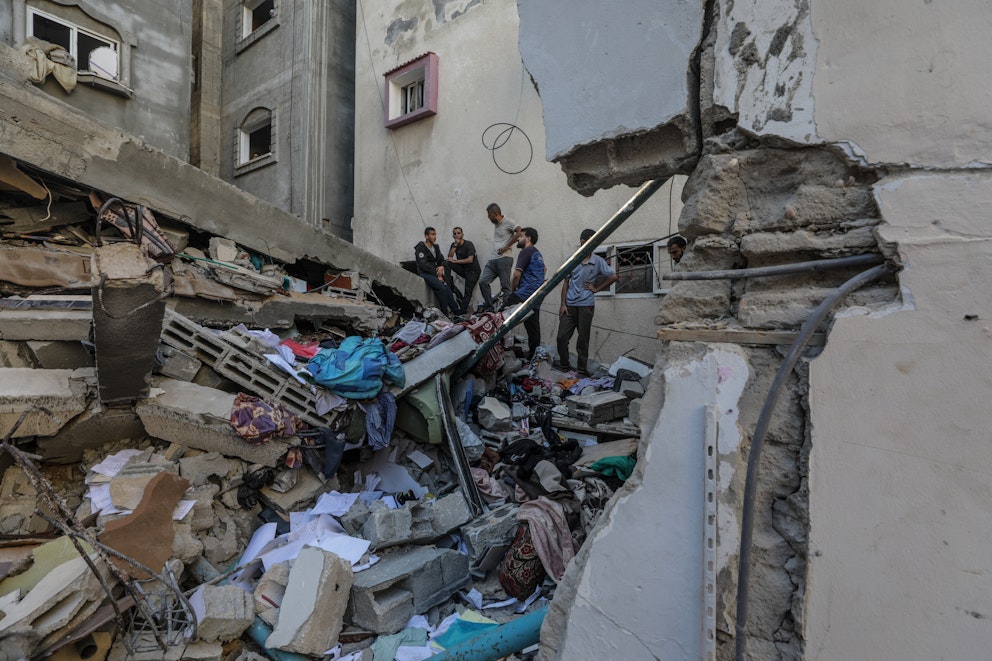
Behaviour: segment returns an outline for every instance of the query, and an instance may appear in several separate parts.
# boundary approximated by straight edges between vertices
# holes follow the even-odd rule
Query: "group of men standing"
[[[445,259],[437,243],[436,228],[427,227],[424,233],[425,239],[415,247],[417,272],[428,284],[437,296],[442,313],[458,316],[466,315],[474,289],[478,282],[483,301],[479,311],[493,311],[495,306],[490,284],[498,278],[500,282],[502,306],[525,302],[544,282],[546,277],[546,266],[541,252],[536,248],[539,233],[532,227],[523,228],[503,215],[499,206],[493,202],[486,208],[487,216],[494,226],[492,249],[484,268],[480,268],[478,255],[473,243],[465,239],[463,228],[455,227],[452,232],[453,239]],[[589,346],[596,293],[609,287],[620,279],[611,266],[599,255],[590,254],[572,270],[563,283],[556,341],[559,360],[554,367],[564,370],[570,370],[569,344],[573,335],[578,334],[576,345],[577,370],[587,373]],[[539,310],[535,310],[523,320],[528,339],[529,357],[533,357],[541,338]],[[669,242],[669,252],[678,263],[685,240],[678,236],[681,246]],[[465,280],[465,292],[459,292],[452,282],[451,273],[456,273]],[[595,233],[593,229],[584,229],[579,236],[580,246],[588,241]],[[511,253],[515,244],[520,249],[515,266]]]

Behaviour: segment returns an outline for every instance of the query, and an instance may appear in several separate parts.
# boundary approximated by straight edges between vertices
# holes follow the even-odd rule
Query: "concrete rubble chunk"
[[[44,369],[68,369],[91,368],[95,365],[93,357],[86,349],[81,342],[71,341],[29,341],[25,344],[38,367]]]
[[[182,457],[179,461],[179,474],[194,487],[205,485],[211,477],[226,478],[231,468],[231,463],[218,452],[207,452],[200,454]]]
[[[351,597],[352,618],[355,624],[382,634],[391,634],[401,630],[412,615],[422,613],[445,600],[469,581],[468,558],[456,551],[429,547],[417,547],[400,550],[382,558],[376,565],[356,574]]]
[[[640,381],[633,381],[623,380],[621,383],[619,392],[629,399],[636,399],[642,397],[644,394],[644,389]]]
[[[518,523],[515,516],[519,506],[513,503],[508,503],[493,509],[462,526],[460,530],[462,536],[468,545],[471,558],[475,567],[479,566],[489,550],[508,546]]]
[[[255,613],[260,615],[272,609],[278,609],[282,603],[289,580],[291,561],[284,561],[273,565],[263,573],[255,585],[253,593],[253,601]]]
[[[368,507],[358,501],[342,519],[342,524],[346,529],[371,542],[373,548],[383,548],[399,544],[414,543],[432,540],[471,520],[471,511],[465,498],[461,492],[454,492],[434,501],[405,503],[401,508],[391,509],[381,501],[373,501]]]
[[[190,485],[187,481],[173,473],[161,472],[154,476],[146,488],[141,501],[130,515],[108,522],[99,536],[101,542],[128,557],[138,561],[156,572],[160,572],[171,555],[174,535],[172,515],[177,504]],[[111,558],[122,570],[137,578],[148,578],[148,573],[124,561]]]
[[[252,463],[276,466],[290,445],[278,438],[259,445],[251,445],[232,430],[230,423],[230,414],[236,395],[160,376],[152,379],[154,389],[149,397],[138,401],[135,406],[135,411],[151,436],[208,452],[215,451],[223,455],[238,457]]]
[[[195,610],[203,609],[197,615],[197,636],[200,641],[207,642],[220,641],[224,642],[236,639],[253,623],[255,615],[251,595],[239,587],[231,585],[205,585],[196,591],[190,600]]]
[[[435,375],[457,363],[474,352],[478,346],[469,332],[463,331],[404,364],[405,381],[404,388],[392,388],[394,396],[398,398],[434,377]]]
[[[110,653],[107,657],[107,661],[220,661],[224,659],[222,643],[218,641],[210,642],[197,641],[169,647],[166,651],[155,648],[156,644],[150,633],[138,638],[138,643],[144,651],[132,655],[128,653],[123,641],[119,640],[111,649]]]
[[[87,391],[95,385],[95,377],[93,368],[83,368],[75,370],[46,370],[22,368],[1,368],[0,373],[0,429],[10,430],[23,412],[36,406],[42,406],[48,409],[52,416],[38,409],[29,413],[12,438],[22,438],[30,436],[51,436],[87,408]]]
[[[33,647],[46,644],[93,613],[99,606],[105,596],[99,581],[82,558],[77,556],[52,568],[16,605],[9,607],[0,623],[0,630],[5,637],[18,635]],[[104,579],[113,584],[105,564],[101,569]],[[8,646],[5,639],[3,647]]]
[[[570,415],[577,417],[592,425],[624,417],[628,409],[628,399],[623,394],[611,391],[604,391],[586,395],[581,395],[569,398],[567,404]]]
[[[480,425],[487,430],[492,431],[510,431],[513,427],[513,422],[511,409],[502,402],[494,397],[485,397],[479,402],[478,409],[478,416]]]
[[[131,406],[119,407],[105,407],[95,398],[81,414],[77,416],[52,436],[38,439],[38,452],[46,463],[56,463],[65,464],[76,463],[82,460],[84,450],[100,447],[106,443],[120,441],[126,439],[140,439],[146,435],[145,429]]]
[[[350,563],[336,555],[319,548],[305,547],[296,558],[290,571],[288,584],[279,612],[278,622],[264,644],[267,648],[311,655],[320,655],[335,645],[343,624],[343,619],[353,581],[353,575]]]
[[[164,355],[164,362],[158,370],[161,374],[179,380],[192,382],[203,365],[202,361],[192,357],[183,352],[167,347],[164,351],[160,352]]]

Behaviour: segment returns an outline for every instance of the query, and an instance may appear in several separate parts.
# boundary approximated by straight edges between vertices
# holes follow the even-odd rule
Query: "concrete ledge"
[[[17,438],[32,436],[52,436],[71,420],[83,412],[87,405],[87,394],[96,384],[94,371],[91,367],[75,370],[48,370],[24,368],[2,368],[0,372],[0,433],[5,434],[11,429],[23,412],[37,405],[47,408],[53,415],[37,410],[30,413],[12,437]]]

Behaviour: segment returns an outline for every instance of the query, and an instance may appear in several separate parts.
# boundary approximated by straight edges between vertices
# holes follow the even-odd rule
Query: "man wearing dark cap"
[[[576,343],[577,367],[580,372],[587,373],[589,345],[596,293],[611,286],[620,278],[603,258],[592,253],[586,259],[576,266],[564,281],[562,288],[559,327],[557,335],[557,348],[559,360],[555,367],[561,370],[569,370],[569,344],[573,334],[578,330],[578,338]],[[580,246],[587,242],[595,233],[593,229],[584,229],[580,235]]]

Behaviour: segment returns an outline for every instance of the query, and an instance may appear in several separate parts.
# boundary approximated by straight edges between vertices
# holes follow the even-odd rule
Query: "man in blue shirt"
[[[611,286],[620,278],[603,258],[592,253],[573,269],[568,278],[564,280],[562,288],[559,327],[556,340],[559,360],[555,367],[562,370],[569,370],[569,344],[573,334],[578,330],[578,338],[576,343],[577,367],[580,372],[587,373],[589,345],[596,293]],[[584,229],[580,236],[580,247],[596,233],[591,229]]]
[[[534,247],[538,240],[538,231],[530,226],[522,229],[522,237],[516,246],[522,250],[519,254],[515,268],[512,274],[512,286],[513,292],[506,302],[510,304],[522,303],[534,293],[544,282],[546,269],[542,254]],[[528,359],[533,358],[535,352],[540,343],[541,336],[540,323],[540,309],[534,309],[524,322],[524,326],[527,332],[529,352]]]

